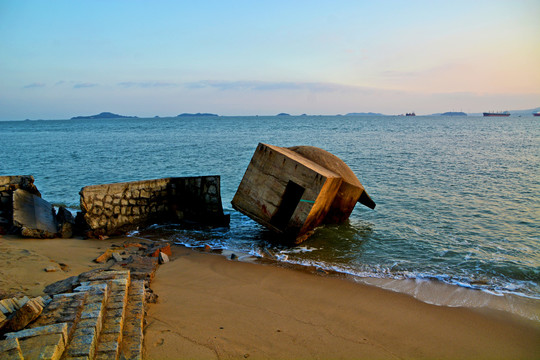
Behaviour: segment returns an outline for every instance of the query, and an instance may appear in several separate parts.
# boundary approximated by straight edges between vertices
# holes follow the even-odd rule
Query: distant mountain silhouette
[[[183,113],[176,116],[179,117],[193,117],[198,116],[196,117],[205,116],[212,116],[216,117],[220,115],[209,113]]]
[[[127,118],[137,118],[137,116],[125,116],[108,112],[103,112],[101,113],[96,115],[86,116],[80,116],[72,117],[71,120],[90,119],[106,119]]]

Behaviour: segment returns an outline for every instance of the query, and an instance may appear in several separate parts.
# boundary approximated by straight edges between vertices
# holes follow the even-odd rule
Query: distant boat
[[[406,116],[416,116],[415,112],[411,112],[413,113],[406,113]]]
[[[534,116],[540,116],[540,111],[538,112],[533,113]]]
[[[510,116],[510,113],[507,111],[503,111],[505,112],[484,112],[483,115],[485,117],[506,117]]]

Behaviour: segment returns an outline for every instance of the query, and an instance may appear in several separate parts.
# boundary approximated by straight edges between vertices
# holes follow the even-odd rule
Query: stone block
[[[65,207],[60,207],[56,216],[56,221],[58,225],[58,230],[60,237],[64,238],[68,238],[72,237],[75,226],[75,220],[71,212],[64,208]]]
[[[0,186],[2,189],[2,191],[11,190],[22,189],[27,191],[33,194],[41,197],[40,193],[34,184],[34,177],[31,175],[19,175],[15,176],[0,176]]]
[[[99,354],[99,352],[112,352],[117,354],[119,351],[121,337],[119,336],[122,334],[103,334],[100,338],[100,339],[97,350]]]
[[[83,286],[79,286],[73,289],[73,291],[78,292],[89,292],[91,291],[97,294],[102,294],[107,292],[108,288],[106,283],[96,283],[98,284],[94,284]]]
[[[60,323],[58,324],[49,325],[45,326],[42,326],[30,329],[25,329],[20,331],[4,334],[7,339],[25,338],[53,334],[58,334],[62,335],[62,340],[66,346],[68,338],[67,327],[67,323]]]
[[[160,264],[164,264],[170,261],[168,255],[162,252],[160,252],[158,258],[158,260]]]
[[[112,255],[113,259],[117,262],[122,262],[123,260],[122,256],[117,252],[113,252]]]
[[[112,256],[113,258],[113,253],[118,253],[124,250],[122,249],[109,249],[104,252],[104,253],[94,260],[95,262],[100,263],[104,263],[108,261]]]
[[[101,334],[115,334],[122,333],[124,321],[119,319],[111,318],[106,318],[103,324],[102,330]]]
[[[21,351],[19,342],[17,338],[12,338],[14,339],[0,340],[0,358],[4,360],[24,360],[23,356]]]
[[[81,319],[77,324],[77,328],[80,328],[91,327],[95,328],[97,333],[101,332],[101,325],[102,325],[99,318],[89,318],[85,319]]]
[[[12,299],[16,302],[18,308],[20,308],[24,306],[30,299],[26,296],[25,296],[21,298],[16,298]],[[43,308],[43,304],[39,304],[42,306]]]
[[[102,332],[105,333],[114,333],[123,328],[124,324],[124,318],[121,316],[116,317],[112,316],[106,316],[108,317],[104,320],[103,325]]]
[[[79,275],[82,281],[98,281],[118,279],[128,279],[130,274],[129,270],[107,270],[100,269],[94,270]],[[121,249],[117,251],[122,251]]]
[[[125,305],[126,304],[122,301],[118,301],[114,302],[113,301],[109,301],[106,308],[107,308],[108,311],[116,309],[123,309]]]
[[[163,253],[169,256],[172,256],[172,252],[171,249],[170,244],[166,244],[166,245],[151,249],[151,254],[150,252],[149,256],[154,257],[158,257],[160,253]]]
[[[60,358],[65,348],[65,342],[62,334],[47,334],[38,336],[19,339],[21,350],[25,359],[52,359],[56,360]]]
[[[45,238],[51,238],[56,237],[57,231],[57,225],[55,217],[55,212],[53,206],[49,203],[41,198],[24,190],[18,189],[13,194],[13,225],[21,229],[21,234],[26,237]]]
[[[146,280],[151,281],[153,278],[158,265],[158,259],[154,257],[145,257],[136,255],[132,255],[130,263],[126,265],[131,272],[132,284],[134,279],[141,280]]]
[[[30,322],[34,321],[41,313],[43,309],[37,302],[33,300],[29,300],[25,305],[18,310],[16,312],[3,326],[3,330],[7,332],[12,331],[18,331],[22,329],[27,326]]]
[[[74,332],[70,343],[67,349],[67,356],[86,356],[93,360],[95,352],[97,339],[96,330],[95,328],[77,328]]]
[[[16,309],[15,304],[12,299],[2,299],[4,300],[0,300],[0,309],[4,314],[8,314],[14,312]]]

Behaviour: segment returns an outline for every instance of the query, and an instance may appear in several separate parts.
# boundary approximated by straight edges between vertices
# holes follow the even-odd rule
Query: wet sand
[[[158,269],[151,288],[159,295],[158,304],[149,304],[145,332],[145,359],[152,359],[339,359],[388,359],[403,358],[422,359],[531,359],[540,358],[540,322],[531,321],[506,313],[489,310],[476,310],[429,305],[406,295],[341,279],[273,266],[227,260],[224,256],[198,252],[180,247],[173,247],[173,260]],[[5,236],[0,239],[0,290],[5,293],[21,292],[30,295],[40,295],[45,285],[102,265],[91,262],[111,245],[135,239],[82,240],[78,239],[29,240]],[[45,272],[44,268],[53,265],[60,269],[54,272]]]

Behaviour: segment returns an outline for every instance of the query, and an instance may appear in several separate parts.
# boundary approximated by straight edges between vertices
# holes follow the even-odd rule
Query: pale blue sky
[[[267,1],[83,1],[34,1],[0,0],[0,120],[32,118],[58,119],[109,111],[126,115],[149,116],[174,116],[183,112],[210,112],[226,115],[236,115],[289,113],[328,114],[369,111],[393,114],[415,111],[420,114],[455,110],[470,112],[540,107],[540,1]]]

